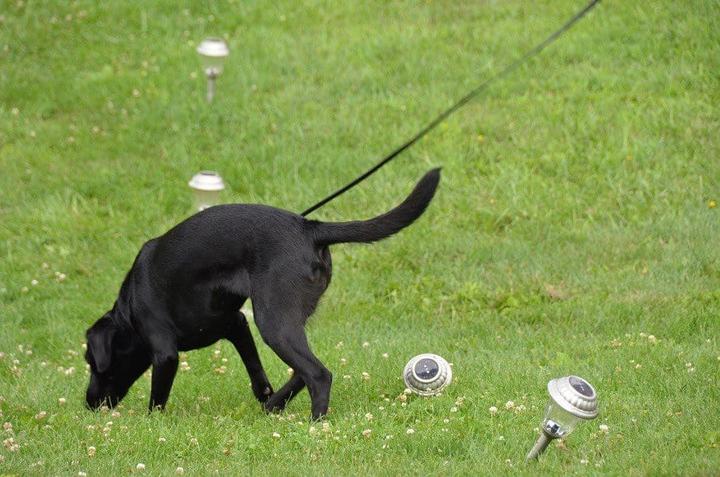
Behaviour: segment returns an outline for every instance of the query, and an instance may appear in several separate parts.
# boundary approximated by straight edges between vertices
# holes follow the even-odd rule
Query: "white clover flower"
[[[382,357],[386,359],[389,358],[389,354],[388,353],[384,353],[383,352]]]
[[[368,437],[370,437],[372,430],[370,429],[366,429],[362,431],[362,435],[367,438]]]
[[[3,441],[3,446],[10,452],[15,452],[19,450],[19,446],[15,441],[13,437],[11,437],[4,440]]]
[[[370,377],[369,373],[365,372],[362,372],[362,379],[365,380],[369,380],[370,378]]]
[[[454,413],[458,412],[458,408],[455,406],[454,406],[450,408],[450,412],[453,413]]]
[[[184,473],[184,468],[182,467],[177,467],[175,471],[175,474],[178,475],[183,475]]]
[[[272,437],[275,438],[280,438],[281,436],[281,434],[277,432],[273,432]]]
[[[411,428],[408,428],[406,432],[406,434],[410,435],[415,433],[415,430]]]
[[[146,467],[145,464],[141,463],[138,463],[136,466],[136,470],[141,472],[145,470]]]
[[[93,446],[89,446],[87,449],[87,453],[89,457],[91,457],[95,456],[96,452],[96,448]]]
[[[604,433],[609,433],[609,427],[605,424],[600,424],[599,426],[599,430]]]
[[[369,412],[365,414],[365,418],[369,421],[373,419],[373,417],[374,417],[372,413]]]
[[[515,406],[514,402],[511,400],[506,402],[505,407],[508,410],[510,410],[514,408]]]
[[[45,411],[41,411],[35,415],[35,419],[37,420],[41,420],[46,418],[47,416],[47,412]]]
[[[368,348],[370,345],[370,343],[366,341],[362,343],[362,347],[364,348]]]

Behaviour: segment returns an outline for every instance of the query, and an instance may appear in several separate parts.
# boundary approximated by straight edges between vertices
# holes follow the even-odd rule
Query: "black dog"
[[[267,411],[281,410],[306,384],[311,395],[313,420],[327,414],[332,375],[310,350],[303,327],[330,283],[332,266],[328,245],[347,242],[373,242],[394,234],[410,224],[422,214],[433,197],[440,178],[439,168],[426,173],[402,204],[385,214],[369,220],[338,223],[325,223],[307,219],[294,213],[262,205],[224,205],[212,207],[189,218],[163,235],[144,244],[123,283],[114,306],[88,330],[86,359],[92,370],[86,398],[89,407],[95,409],[105,404],[113,407],[124,397],[132,384],[152,365],[150,409],[165,407],[178,366],[178,352],[205,347],[223,338],[232,342],[242,359],[249,374],[254,394]],[[263,339],[295,373],[281,389],[274,393],[262,366],[246,319],[239,310],[247,298],[251,299],[256,324]]]

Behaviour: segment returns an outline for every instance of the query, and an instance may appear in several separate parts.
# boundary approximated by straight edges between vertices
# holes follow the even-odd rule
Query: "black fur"
[[[254,394],[267,411],[281,410],[303,387],[308,386],[312,402],[312,418],[316,419],[327,413],[332,375],[310,350],[303,328],[330,282],[332,269],[329,245],[345,242],[373,242],[389,236],[409,225],[422,214],[433,197],[440,178],[439,168],[426,174],[405,201],[387,213],[370,220],[339,223],[326,223],[307,219],[293,213],[262,205],[224,205],[212,207],[189,218],[163,235],[144,244],[123,283],[114,307],[87,331],[88,349],[85,357],[92,369],[86,399],[89,408],[117,404],[146,369],[153,365],[150,409],[165,407],[178,365],[178,352],[205,347],[223,338],[230,340],[242,358],[250,377]],[[274,393],[261,364],[247,321],[239,310],[247,298],[251,298],[256,324],[263,339],[295,373],[281,389]]]

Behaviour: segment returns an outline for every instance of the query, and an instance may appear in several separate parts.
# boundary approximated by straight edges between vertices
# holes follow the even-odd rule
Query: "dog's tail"
[[[434,196],[440,177],[440,169],[436,168],[426,173],[406,199],[399,205],[385,214],[363,221],[340,222],[334,223],[311,221],[306,222],[312,229],[315,241],[319,245],[327,245],[352,242],[368,243],[380,240],[390,236],[411,224],[423,213]]]

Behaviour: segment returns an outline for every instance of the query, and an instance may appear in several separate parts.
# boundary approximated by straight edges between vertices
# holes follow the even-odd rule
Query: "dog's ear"
[[[96,371],[101,374],[105,372],[109,369],[111,363],[112,349],[112,342],[116,332],[116,328],[109,317],[104,316],[89,329],[87,333],[88,347],[95,365]]]

